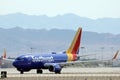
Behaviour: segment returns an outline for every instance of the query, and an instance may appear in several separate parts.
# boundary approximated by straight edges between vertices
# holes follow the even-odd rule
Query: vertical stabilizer
[[[4,48],[3,59],[6,59],[6,50]]]
[[[78,28],[78,29],[74,38],[71,45],[70,46],[68,50],[66,50],[66,52],[68,55],[68,61],[75,60],[76,60],[77,55],[79,52],[80,41],[81,41],[82,28]],[[71,56],[71,54],[72,54],[72,55]]]
[[[115,60],[117,58],[119,51],[119,49],[114,55],[112,59],[113,60]]]

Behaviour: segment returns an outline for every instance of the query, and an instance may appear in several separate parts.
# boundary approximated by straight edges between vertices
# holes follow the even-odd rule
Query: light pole
[[[103,61],[103,53],[104,47],[101,47],[101,50],[102,56],[101,57]]]

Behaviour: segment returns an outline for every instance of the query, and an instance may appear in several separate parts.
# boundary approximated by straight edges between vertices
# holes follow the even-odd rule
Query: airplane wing
[[[44,66],[47,67],[52,66],[50,65],[55,65],[56,64],[61,66],[62,67],[70,66],[78,64],[89,63],[102,62],[111,62],[117,58],[119,51],[119,49],[114,55],[112,59],[106,60],[94,60],[82,61],[74,61],[68,62],[56,63],[45,63]]]
[[[116,53],[115,52],[113,58],[108,60],[95,60],[83,61],[75,61],[63,63],[59,63],[60,65],[64,67],[65,66],[69,66],[77,64],[88,63],[101,62],[113,62],[114,59],[115,61],[118,55],[119,51],[118,49]],[[89,55],[84,55],[87,56]]]
[[[60,65],[63,69],[63,67],[72,66],[78,64],[91,63],[93,63],[98,62],[96,63],[102,62],[106,62],[111,61],[113,60],[91,60],[89,61],[74,61],[68,62],[56,63],[45,63],[44,65],[45,67],[49,67],[57,64],[58,65]]]
[[[110,62],[111,61],[112,63],[112,60],[90,60],[88,61],[75,61],[62,63],[58,63],[59,65],[63,67],[70,66],[78,64],[91,63],[93,63],[98,62],[96,63],[103,62]]]

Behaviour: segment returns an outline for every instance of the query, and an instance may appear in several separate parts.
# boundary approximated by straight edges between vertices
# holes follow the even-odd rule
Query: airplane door
[[[28,65],[31,64],[32,60],[29,56],[28,59]]]

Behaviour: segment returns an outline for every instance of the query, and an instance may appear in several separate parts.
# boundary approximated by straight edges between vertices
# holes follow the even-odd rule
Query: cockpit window
[[[23,61],[23,58],[16,58],[16,60]]]

